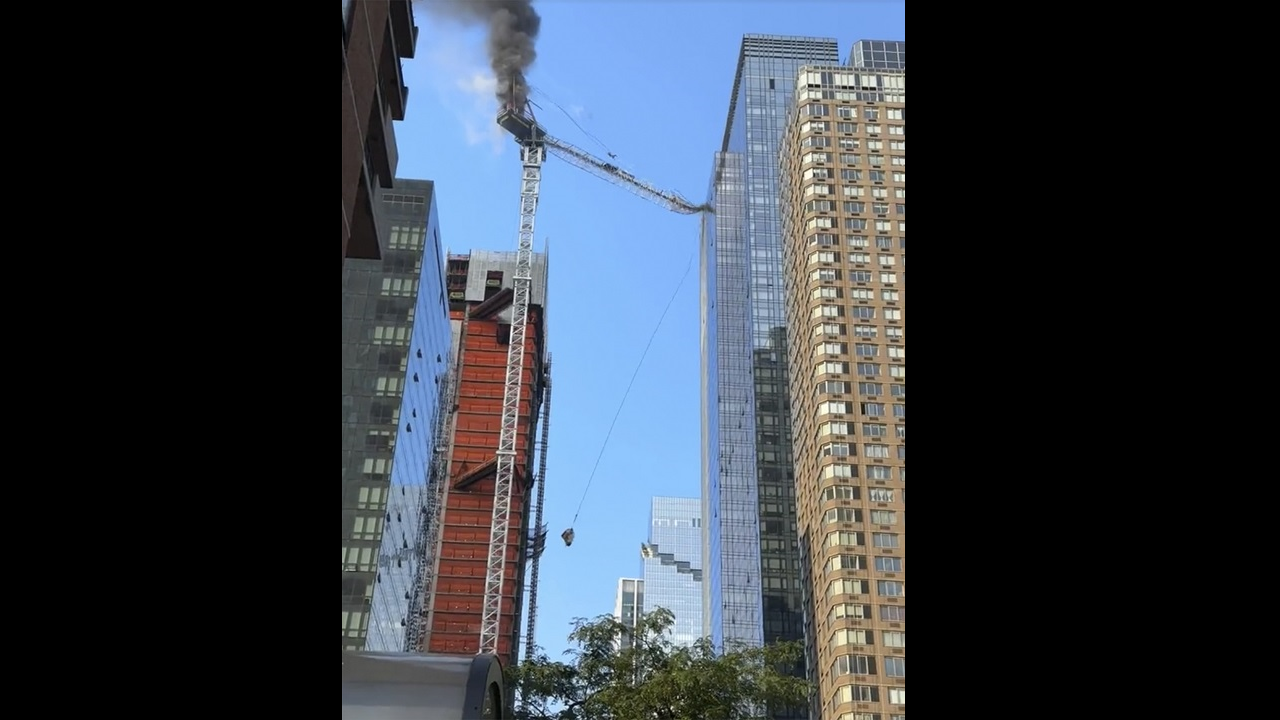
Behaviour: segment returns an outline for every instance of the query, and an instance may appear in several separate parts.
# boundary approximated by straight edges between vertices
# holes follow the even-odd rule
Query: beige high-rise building
[[[793,450],[801,563],[807,588],[806,643],[820,720],[905,720],[905,67],[893,68],[889,62],[859,67],[857,51],[852,66],[810,66],[800,69],[794,102],[784,134],[780,160]]]

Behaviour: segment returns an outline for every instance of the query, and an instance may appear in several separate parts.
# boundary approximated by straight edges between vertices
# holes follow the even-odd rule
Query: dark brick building
[[[392,188],[398,158],[392,122],[404,119],[408,92],[404,82],[401,59],[413,57],[418,34],[410,0],[343,0],[342,163],[342,245],[344,266],[347,258],[380,259],[378,223],[374,209],[378,188]]]

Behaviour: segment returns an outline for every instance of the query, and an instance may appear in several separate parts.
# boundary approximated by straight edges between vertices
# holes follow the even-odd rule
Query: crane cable
[[[685,270],[675,290],[668,301],[659,320],[642,353],[607,432],[592,470],[570,527],[576,523],[592,481],[606,449],[610,437],[649,350],[668,312],[685,281],[692,266],[693,255],[691,254]]]
[[[530,89],[537,93],[550,102],[556,107],[586,136],[594,141],[603,148],[608,155],[613,156],[614,154],[606,144],[596,136],[588,131],[562,106],[543,90],[539,87],[530,86]]]

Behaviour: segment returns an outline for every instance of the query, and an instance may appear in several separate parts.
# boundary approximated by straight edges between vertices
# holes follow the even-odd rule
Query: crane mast
[[[540,187],[541,168],[545,158],[545,148],[539,128],[515,114],[511,119],[511,127],[502,125],[519,139],[522,167],[517,261],[513,284],[512,313],[497,456],[495,487],[479,646],[480,653],[496,653],[499,634],[515,467],[521,391],[523,383],[528,308],[532,277],[532,261],[535,221]]]
[[[711,212],[710,205],[694,205],[675,193],[661,190],[608,163],[566,142],[550,137],[532,117],[513,104],[509,104],[498,114],[497,123],[514,136],[520,148],[522,175],[516,273],[513,279],[512,317],[496,465],[496,476],[479,646],[480,653],[496,653],[499,637],[520,412],[520,399],[523,382],[528,309],[531,287],[534,232],[542,167],[548,150],[570,163],[680,214]],[[526,645],[532,646],[537,600],[537,556],[534,560]],[[538,472],[538,522],[541,518],[544,479],[547,423],[544,416],[542,456]],[[534,531],[544,532],[539,524]]]

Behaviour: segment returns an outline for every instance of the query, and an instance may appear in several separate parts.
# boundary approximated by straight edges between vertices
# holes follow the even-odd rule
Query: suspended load
[[[575,535],[573,528],[569,528],[562,532],[561,536],[565,543],[567,547],[572,545]]]

